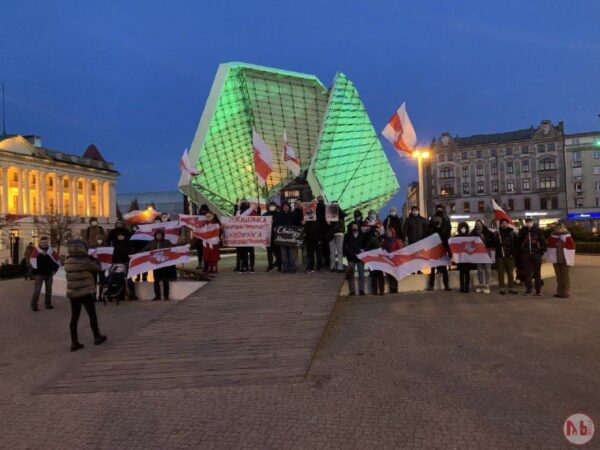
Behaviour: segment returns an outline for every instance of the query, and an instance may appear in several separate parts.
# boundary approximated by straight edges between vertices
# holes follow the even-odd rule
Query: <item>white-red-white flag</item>
[[[509,224],[513,224],[513,221],[511,217],[499,206],[493,198],[492,200],[492,204],[496,221],[500,222],[500,220],[505,219]]]
[[[128,278],[132,278],[142,273],[165,267],[172,266],[189,262],[189,245],[158,249],[146,252],[136,254],[131,256],[129,264]]]
[[[59,260],[59,256],[57,252],[50,246],[45,250],[39,247],[34,247],[31,254],[30,259],[30,265],[34,270],[38,268],[37,261],[37,256],[48,254],[55,263],[60,265]]]
[[[193,231],[193,232],[205,225],[208,221],[205,215],[187,215],[179,214],[179,220],[181,225],[185,226]]]
[[[429,269],[435,267],[448,265],[450,261],[446,250],[438,234],[436,233],[426,238],[391,253],[382,248],[360,253],[357,257],[364,262],[370,270],[380,270],[393,276],[398,280],[400,280],[410,274],[425,269]]]
[[[109,270],[112,265],[112,260],[114,249],[113,247],[99,247],[97,248],[91,248],[87,251],[89,255],[94,257],[100,261],[102,269],[103,271]]]
[[[135,210],[127,213],[122,216],[125,221],[130,224],[137,224],[150,223],[154,221],[161,213],[157,211],[152,208],[149,208],[145,210]]]
[[[284,161],[289,170],[295,175],[293,176],[298,176],[301,170],[301,164],[299,156],[297,154],[295,149],[288,144],[286,131],[284,130],[283,140],[284,142]]]
[[[180,222],[184,225],[192,230],[192,233],[195,238],[200,239],[214,245],[218,244],[220,241],[220,225],[217,223],[208,223],[206,216],[202,215],[195,216],[191,215],[180,215]]]
[[[201,174],[201,171],[198,170],[193,167],[189,160],[189,155],[187,147],[184,151],[179,163],[180,170],[184,173],[188,174],[190,176],[197,176]]]
[[[561,234],[557,233],[553,233],[547,240],[547,250],[544,257],[549,263],[558,264],[558,259],[557,254],[559,245],[562,245],[562,248],[566,263],[569,266],[575,266],[575,252],[576,248],[575,243],[570,233]]]
[[[257,131],[253,128],[253,150],[255,171],[259,184],[264,187],[266,184],[266,180],[269,174],[271,174],[273,170],[273,155],[271,150]]]
[[[385,128],[383,129],[382,134],[398,151],[402,151],[410,154],[416,146],[417,140],[416,132],[415,131],[406,109],[405,102],[400,107],[391,118]]]
[[[456,236],[450,238],[448,242],[452,256],[452,261],[458,264],[462,263],[483,264],[491,264],[492,260],[483,242],[479,236]]]
[[[141,224],[136,232],[132,235],[131,240],[135,240],[150,241],[154,239],[154,235],[156,231],[161,230],[163,231],[165,239],[173,244],[177,243],[180,233],[180,224],[178,220],[175,221],[163,222],[148,224]]]

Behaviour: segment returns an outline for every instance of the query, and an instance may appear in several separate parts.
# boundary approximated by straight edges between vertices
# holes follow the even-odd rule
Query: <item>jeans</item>
[[[82,307],[84,307],[88,315],[90,322],[90,326],[93,332],[94,338],[99,338],[100,334],[98,325],[98,321],[95,308],[95,299],[93,295],[88,295],[83,297],[75,298],[70,299],[71,305],[71,311],[70,332],[72,344],[76,344],[79,343],[78,338],[78,323]]]
[[[31,307],[37,307],[38,302],[42,287],[43,283],[45,286],[45,306],[50,306],[51,304],[52,291],[53,275],[35,275],[34,290],[31,302]]]
[[[505,285],[505,279],[504,275],[506,272],[506,276],[508,283],[508,288],[512,290],[515,286],[514,275],[515,262],[512,256],[508,256],[506,257],[497,257],[496,261],[498,276],[499,285],[500,289],[504,289]]]
[[[490,284],[491,274],[491,264],[477,264],[477,271],[479,286],[489,288]]]
[[[296,271],[296,263],[297,247],[282,246],[284,247],[280,247],[281,261],[281,268],[282,272],[292,272]]]
[[[436,273],[442,273],[443,279],[443,284],[445,289],[449,289],[449,280],[447,266],[439,266],[431,268],[431,272],[428,279],[428,288],[433,289],[435,284],[435,279]]]
[[[157,299],[161,299],[161,295],[160,284],[162,280],[163,286],[163,294],[165,299],[169,299],[170,282],[168,278],[161,279],[157,279],[155,278],[153,286],[154,290],[155,296]]]
[[[527,292],[530,293],[532,292],[532,279],[533,277],[536,293],[540,293],[541,289],[541,255],[531,253],[533,254],[526,254],[522,255],[522,261],[525,274],[525,283]]]
[[[268,263],[268,268],[272,269],[276,267],[281,270],[281,248],[278,246],[266,246]]]
[[[364,292],[365,285],[364,268],[364,263],[360,262],[348,261],[348,272],[347,277],[349,284],[349,293],[355,293],[355,271],[358,270],[358,280],[359,292]]]
[[[344,235],[336,235],[329,241],[330,263],[330,269],[343,270],[343,245]]]
[[[458,264],[459,271],[460,285],[460,292],[470,292],[470,264]]]
[[[565,298],[569,297],[570,280],[569,275],[569,266],[565,264],[553,264],[554,270],[556,275],[557,287],[557,295]]]

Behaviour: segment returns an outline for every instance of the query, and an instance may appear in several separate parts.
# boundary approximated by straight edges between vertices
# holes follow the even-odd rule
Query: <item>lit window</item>
[[[463,212],[465,213],[469,213],[470,211],[470,202],[464,202],[463,207]]]
[[[483,201],[479,201],[478,204],[478,212],[485,212],[485,202]]]

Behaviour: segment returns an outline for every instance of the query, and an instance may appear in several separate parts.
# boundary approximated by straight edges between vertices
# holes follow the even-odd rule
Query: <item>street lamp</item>
[[[423,163],[423,159],[426,159],[430,158],[430,150],[427,148],[416,148],[412,153],[412,157],[417,159],[418,163],[418,173],[419,193],[418,204],[420,213],[423,217],[427,217],[426,207],[424,197],[424,184]]]

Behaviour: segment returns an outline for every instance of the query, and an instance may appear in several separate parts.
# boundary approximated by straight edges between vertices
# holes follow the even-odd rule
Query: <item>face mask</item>
[[[462,233],[466,233],[467,231],[467,229],[463,227],[463,228],[460,229],[461,234]]]
[[[415,210],[411,212],[412,216],[415,216],[413,217],[419,216],[419,211]]]
[[[323,204],[325,202],[323,201],[325,200],[322,199],[318,200],[319,205],[320,204]]]
[[[124,236],[123,235],[119,235],[117,239],[120,241],[123,241],[124,240]]]
[[[275,206],[270,206],[269,209],[271,211],[275,211],[276,210]]]
[[[390,214],[390,216],[394,217],[397,216],[397,212],[395,211],[391,211]]]
[[[442,209],[438,209],[437,208],[436,213],[441,214],[443,213],[443,210]]]
[[[97,226],[98,224],[98,222],[94,221],[89,224],[92,226]]]
[[[530,229],[531,227],[532,229],[533,224],[534,223],[526,223],[525,226]]]
[[[376,215],[370,215],[369,218],[371,221],[375,221],[376,219]]]
[[[354,230],[353,229],[352,234],[354,237],[357,237],[359,233],[357,229],[356,231]]]

